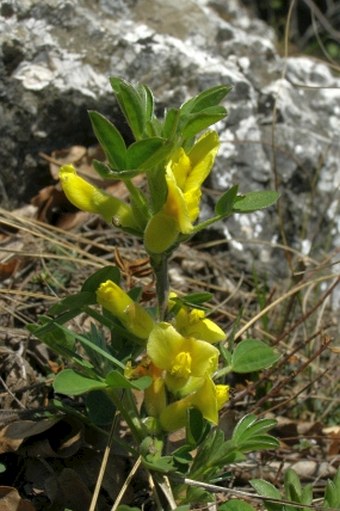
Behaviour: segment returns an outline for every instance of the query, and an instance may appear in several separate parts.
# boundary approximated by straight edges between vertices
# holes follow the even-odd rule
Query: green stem
[[[156,280],[156,292],[158,304],[158,315],[160,321],[164,321],[166,314],[168,304],[169,284],[168,265],[168,261],[169,255],[165,253],[158,255],[151,258],[151,264],[153,268],[155,274]]]
[[[232,371],[232,367],[231,366],[227,366],[218,370],[214,375],[213,379],[216,380],[228,374]]]
[[[192,229],[191,235],[195,234],[200,231],[205,229],[209,226],[223,219],[228,218],[229,215],[230,217],[230,214],[226,215],[217,215],[206,220],[194,226],[193,231]]]
[[[148,220],[149,216],[147,203],[144,195],[133,183],[130,179],[125,179],[125,185],[128,190],[130,194],[132,208],[136,214],[136,221],[140,224],[142,229],[144,230]]]
[[[118,395],[116,391],[110,388],[108,391],[109,396],[119,412],[128,425],[130,429],[133,436],[138,444],[144,439],[147,434],[145,428],[141,422],[139,418],[139,414],[133,397],[129,389],[125,389],[123,395]]]

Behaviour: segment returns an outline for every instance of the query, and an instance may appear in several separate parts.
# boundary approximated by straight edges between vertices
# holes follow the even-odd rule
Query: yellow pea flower
[[[147,339],[154,325],[153,319],[145,309],[139,304],[133,301],[128,294],[121,289],[117,284],[110,280],[107,280],[98,287],[96,295],[97,297],[97,302],[105,309],[112,313],[125,327],[132,334],[141,339]]]
[[[182,306],[176,314],[174,321],[174,325],[177,331],[186,337],[192,337],[212,343],[220,342],[226,340],[226,335],[222,329],[214,322],[207,318],[204,311],[200,309]],[[175,303],[174,299],[177,295],[173,292],[170,292],[169,297],[169,308],[170,312]]]
[[[183,335],[188,337],[192,337],[212,343],[224,341],[226,338],[224,331],[215,323],[208,318],[205,317],[205,311],[198,309],[189,309],[183,306],[179,311],[175,318],[175,325],[177,330]]]
[[[113,223],[119,227],[130,229],[137,231],[139,230],[138,225],[134,217],[131,207],[122,201],[89,183],[78,175],[73,165],[63,165],[59,171],[59,176],[62,188],[69,201],[79,209],[84,211],[101,215],[108,223]]]
[[[152,253],[161,253],[167,250],[176,240],[179,234],[190,234],[193,230],[193,223],[198,219],[201,194],[201,186],[211,171],[219,145],[219,140],[216,132],[207,132],[196,142],[191,150],[187,154],[182,147],[176,152],[166,166],[165,177],[167,188],[167,198],[160,211],[151,218],[144,233],[144,242],[147,250]]]
[[[219,353],[218,349],[206,342],[192,338],[183,337],[170,323],[163,322],[155,325],[150,334],[147,343],[147,353],[155,366],[162,370],[166,371],[165,377],[166,385],[170,391],[176,392],[182,388],[188,381],[192,377],[205,377],[212,374],[217,368]]]
[[[197,391],[181,399],[170,404],[164,408],[160,415],[160,422],[163,429],[169,432],[177,430],[185,426],[187,410],[192,407],[199,409],[205,419],[216,425],[218,424],[218,412],[229,399],[229,387],[226,385],[215,385],[211,379],[208,377],[204,379],[203,383]]]

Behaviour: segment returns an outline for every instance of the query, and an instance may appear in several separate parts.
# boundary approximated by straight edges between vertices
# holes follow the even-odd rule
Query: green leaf
[[[121,171],[112,170],[112,168],[107,164],[101,161],[95,159],[91,162],[95,170],[100,177],[104,180],[108,180],[121,179],[120,174]]]
[[[254,192],[250,192],[244,195],[239,195],[236,200],[233,207],[232,211],[240,213],[248,213],[262,209],[266,208],[274,204],[278,199],[280,195],[277,191],[255,191]]]
[[[152,381],[151,377],[147,376],[144,376],[138,379],[134,380],[128,380],[121,372],[114,370],[107,375],[105,379],[107,386],[117,389],[120,388],[143,390],[149,387]]]
[[[73,311],[78,314],[82,312],[82,308],[92,304],[96,303],[96,296],[91,292],[86,290],[82,291],[73,295],[67,297],[63,299],[59,302],[50,308],[49,313],[53,315],[59,315],[66,311]]]
[[[176,471],[176,466],[175,468],[173,457],[171,456],[163,456],[159,457],[151,454],[147,454],[143,460],[143,465],[150,470],[163,473],[167,473],[171,472]]]
[[[340,509],[340,469],[338,469],[336,474],[333,480],[328,480],[326,486],[325,490],[324,503],[324,508],[329,508]]]
[[[122,504],[124,505],[119,505],[117,509],[117,511],[141,511],[140,508],[128,506],[129,505]]]
[[[143,84],[137,84],[136,89],[137,92],[141,100],[141,104],[144,108],[144,117],[146,122],[152,120],[154,113],[154,97],[152,92],[150,88],[147,86]]]
[[[222,119],[228,114],[225,108],[221,106],[215,106],[206,109],[201,112],[197,113],[189,114],[182,119],[180,123],[180,127],[182,135],[186,139],[193,137],[197,134],[209,127],[211,125],[216,123]]]
[[[274,485],[264,480],[260,479],[254,479],[249,482],[259,495],[269,498],[277,500],[281,500],[281,495]],[[272,503],[265,500],[265,504],[268,511],[282,511],[285,509],[284,505],[277,503]]]
[[[191,293],[184,295],[181,299],[182,302],[188,305],[199,305],[212,299],[213,295],[211,293],[207,292],[198,292],[196,293]]]
[[[203,418],[202,413],[198,409],[194,408],[187,409],[187,411],[186,437],[187,443],[193,446],[197,446],[201,441],[203,437],[206,432],[206,423]]]
[[[313,500],[313,486],[310,482],[309,484],[307,484],[302,488],[301,497],[301,503],[307,505],[311,505]]]
[[[187,493],[185,499],[181,501],[188,503],[187,502],[191,503],[190,504],[190,509],[192,509],[192,504],[197,503],[199,504],[199,508],[203,509],[202,508],[202,504],[205,503],[211,502],[213,499],[212,493],[209,491],[202,488],[190,486],[187,489]]]
[[[167,139],[172,139],[174,138],[178,128],[178,125],[180,117],[180,110],[175,108],[174,108],[167,110],[165,118],[162,131],[162,135]]]
[[[218,105],[231,90],[231,86],[219,85],[205,90],[196,96],[190,99],[181,106],[181,113],[184,114],[196,112],[200,112],[210,107]]]
[[[142,137],[146,120],[145,118],[146,114],[146,107],[141,96],[133,85],[124,80],[117,77],[111,77],[110,80],[111,85],[114,91],[119,105],[136,140],[140,140]]]
[[[188,465],[192,462],[192,456],[190,453],[191,449],[192,451],[192,446],[190,445],[184,445],[172,452],[174,459],[178,464],[187,466]]]
[[[284,476],[284,483],[286,498],[291,501],[300,503],[300,497],[302,490],[301,484],[298,476],[293,469],[286,469]]]
[[[106,164],[97,160],[92,160],[92,164],[94,168],[101,178],[105,180],[121,180],[130,179],[140,174],[141,174],[142,170],[138,169],[128,170],[120,170],[118,171],[111,168]]]
[[[238,449],[231,440],[224,440],[224,433],[218,429],[210,430],[198,448],[196,456],[194,458],[189,477],[196,479],[203,477],[208,480],[207,469],[210,475],[209,477],[213,477],[221,471],[222,467],[230,463],[234,463],[245,459],[245,456]]]
[[[67,331],[60,331],[59,325],[55,321],[50,318],[45,316],[40,316],[38,324],[33,324],[27,325],[28,330],[48,346],[53,349],[54,352],[59,354],[68,358],[72,358],[75,352],[75,339],[71,332]]]
[[[201,304],[208,301],[212,298],[213,294],[206,292],[201,293],[190,293],[181,297],[175,297],[171,298],[171,301],[174,302],[174,306],[171,309],[171,313],[175,315],[178,313],[181,307],[185,306],[198,309],[205,311],[208,309]]]
[[[54,381],[53,385],[55,392],[67,395],[73,396],[80,395],[89,391],[103,389],[107,388],[107,384],[101,380],[97,380],[86,377],[83,376],[71,369],[66,369],[59,373],[58,373]]]
[[[244,453],[249,452],[265,450],[269,450],[278,448],[280,444],[278,440],[274,437],[270,435],[258,435],[253,438],[243,442],[239,447]]]
[[[75,340],[79,341],[82,345],[89,348],[93,351],[102,356],[102,357],[121,369],[125,368],[124,364],[119,360],[103,349],[94,342],[85,336],[69,330],[65,327],[53,320],[51,327],[54,327],[56,333],[58,332],[59,335],[65,334],[71,336]],[[94,367],[87,360],[81,357],[74,353],[72,359],[78,363],[80,363],[78,359],[80,359],[81,363],[84,367]]]
[[[64,327],[56,321],[44,316],[39,318],[40,323],[36,325],[28,325],[27,328],[39,339],[52,349],[51,350],[67,359],[72,360],[72,363],[82,368],[89,369],[93,369],[93,365],[83,357],[76,353],[76,335]]]
[[[256,422],[257,418],[254,414],[250,414],[243,416],[238,422],[234,429],[232,437],[233,441],[236,445],[238,445],[242,442],[242,438],[245,434],[247,430],[253,426]]]
[[[299,504],[311,505],[313,498],[313,489],[312,484],[306,484],[302,487],[300,480],[296,472],[292,469],[286,469],[284,476],[284,483],[285,493],[286,499]]]
[[[255,415],[249,414],[240,419],[234,430],[231,441],[234,446],[239,450],[245,453],[248,452],[269,449],[276,449],[279,445],[278,439],[266,433],[270,429],[276,425],[276,421],[269,419],[261,419],[257,420]]]
[[[250,439],[256,435],[261,435],[276,426],[277,422],[273,419],[261,419],[257,420],[255,416],[251,414],[242,418],[235,429],[233,436],[233,439],[238,445]]]
[[[115,126],[109,120],[99,113],[94,111],[88,111],[94,132],[99,142],[102,147],[111,166],[116,169],[125,169],[126,153],[126,146],[123,137]]]
[[[223,217],[230,215],[232,212],[234,204],[237,198],[238,186],[239,185],[235,185],[228,189],[218,200],[215,206],[215,213],[220,216]]]
[[[83,293],[84,292],[95,293],[100,285],[102,283],[108,280],[112,280],[114,283],[119,284],[120,282],[120,273],[119,269],[115,266],[107,266],[98,270],[85,280],[81,289]]]
[[[110,399],[105,391],[101,390],[94,390],[87,394],[86,399],[86,405],[87,411],[89,418],[94,425],[99,426],[106,426],[112,423],[112,419],[113,419],[116,409],[113,403]]]
[[[160,155],[163,154],[160,150],[164,147],[166,140],[162,138],[158,137],[153,137],[135,142],[128,147],[127,154],[127,162],[126,169],[137,169],[142,170],[148,169],[151,165],[152,167],[155,160],[155,155],[158,151]]]
[[[261,370],[269,367],[275,363],[281,356],[272,349],[272,348],[260,340],[254,339],[246,339],[237,344],[233,353],[231,363],[233,371],[237,373],[247,373]]]
[[[242,500],[238,499],[233,499],[226,502],[222,504],[222,505],[218,507],[218,511],[255,511],[255,508],[246,502]]]
[[[151,196],[153,211],[155,213],[159,211],[163,205],[166,199],[168,190],[167,184],[165,178],[165,173],[163,168],[158,168],[156,167],[150,171],[147,175],[148,180],[148,184]]]

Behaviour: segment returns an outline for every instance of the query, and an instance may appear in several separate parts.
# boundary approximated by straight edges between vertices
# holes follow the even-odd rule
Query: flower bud
[[[102,283],[97,290],[97,302],[105,309],[112,313],[124,326],[132,334],[141,339],[147,339],[154,325],[153,319],[147,311],[139,304],[133,301],[127,293],[123,291],[120,287],[111,280]]]
[[[62,188],[68,200],[79,209],[84,211],[101,215],[108,223],[114,222],[115,226],[134,230],[138,230],[138,225],[134,217],[131,207],[127,204],[115,197],[89,183],[78,175],[73,165],[63,165],[59,171],[59,176]]]

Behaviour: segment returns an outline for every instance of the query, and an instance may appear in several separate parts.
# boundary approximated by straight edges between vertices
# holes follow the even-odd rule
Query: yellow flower
[[[160,422],[163,429],[170,432],[184,427],[186,423],[187,410],[192,407],[199,409],[205,419],[216,425],[218,424],[218,412],[223,406],[229,398],[229,387],[226,385],[215,385],[211,379],[212,378],[207,377],[197,391],[181,399],[170,404],[164,408],[160,415]]]
[[[144,236],[144,242],[147,250],[152,253],[162,253],[175,243],[179,234],[189,235],[193,230],[193,223],[198,219],[201,194],[201,186],[211,171],[219,144],[217,132],[206,132],[187,154],[182,147],[175,153],[167,165],[165,172],[165,178],[167,186],[167,198],[160,211],[151,218],[147,226]]]
[[[212,343],[220,342],[226,340],[226,335],[222,329],[215,323],[206,317],[205,313],[203,310],[195,308],[190,308],[186,306],[181,306],[175,316],[174,321],[174,325],[177,331],[186,337],[192,337]],[[176,304],[176,301],[174,300],[177,296],[175,292],[170,292],[169,297],[169,303],[168,308],[170,312]]]
[[[162,376],[162,371],[153,364],[147,355],[144,355],[138,365],[133,368],[131,362],[128,362],[125,367],[124,376],[129,379],[139,378],[145,376],[149,376],[153,379],[151,385],[144,390],[144,399],[143,403],[148,415],[154,417],[159,417],[160,413],[165,407],[167,403],[165,384],[164,380]]]
[[[202,310],[194,308],[190,309],[186,307],[182,307],[176,315],[175,318],[175,325],[177,330],[183,335],[187,337],[192,337],[212,343],[224,341],[226,336],[222,329],[215,323],[209,319],[205,317],[205,312]]]
[[[59,171],[59,176],[62,188],[68,200],[79,209],[84,211],[101,215],[108,223],[113,223],[119,227],[135,230],[138,230],[138,225],[134,217],[132,210],[129,205],[89,183],[78,175],[73,165],[63,165]]]
[[[148,388],[144,390],[144,404],[146,411],[149,416],[158,417],[166,406],[167,402],[165,383],[161,373],[162,373],[160,369],[156,367],[151,363],[146,374],[152,377],[152,383]]]
[[[187,338],[182,336],[170,323],[163,322],[155,325],[150,334],[147,344],[147,352],[154,365],[160,369],[166,371],[165,378],[166,384],[170,391],[175,392],[179,391],[189,380],[192,377],[196,378],[205,377],[212,374],[217,368],[219,352],[215,347],[208,343],[191,337]]]
[[[127,330],[140,339],[147,339],[154,325],[153,319],[145,309],[139,304],[133,301],[128,294],[123,291],[120,287],[111,280],[108,280],[101,284],[97,290],[97,302],[105,309],[112,313],[124,325]]]

